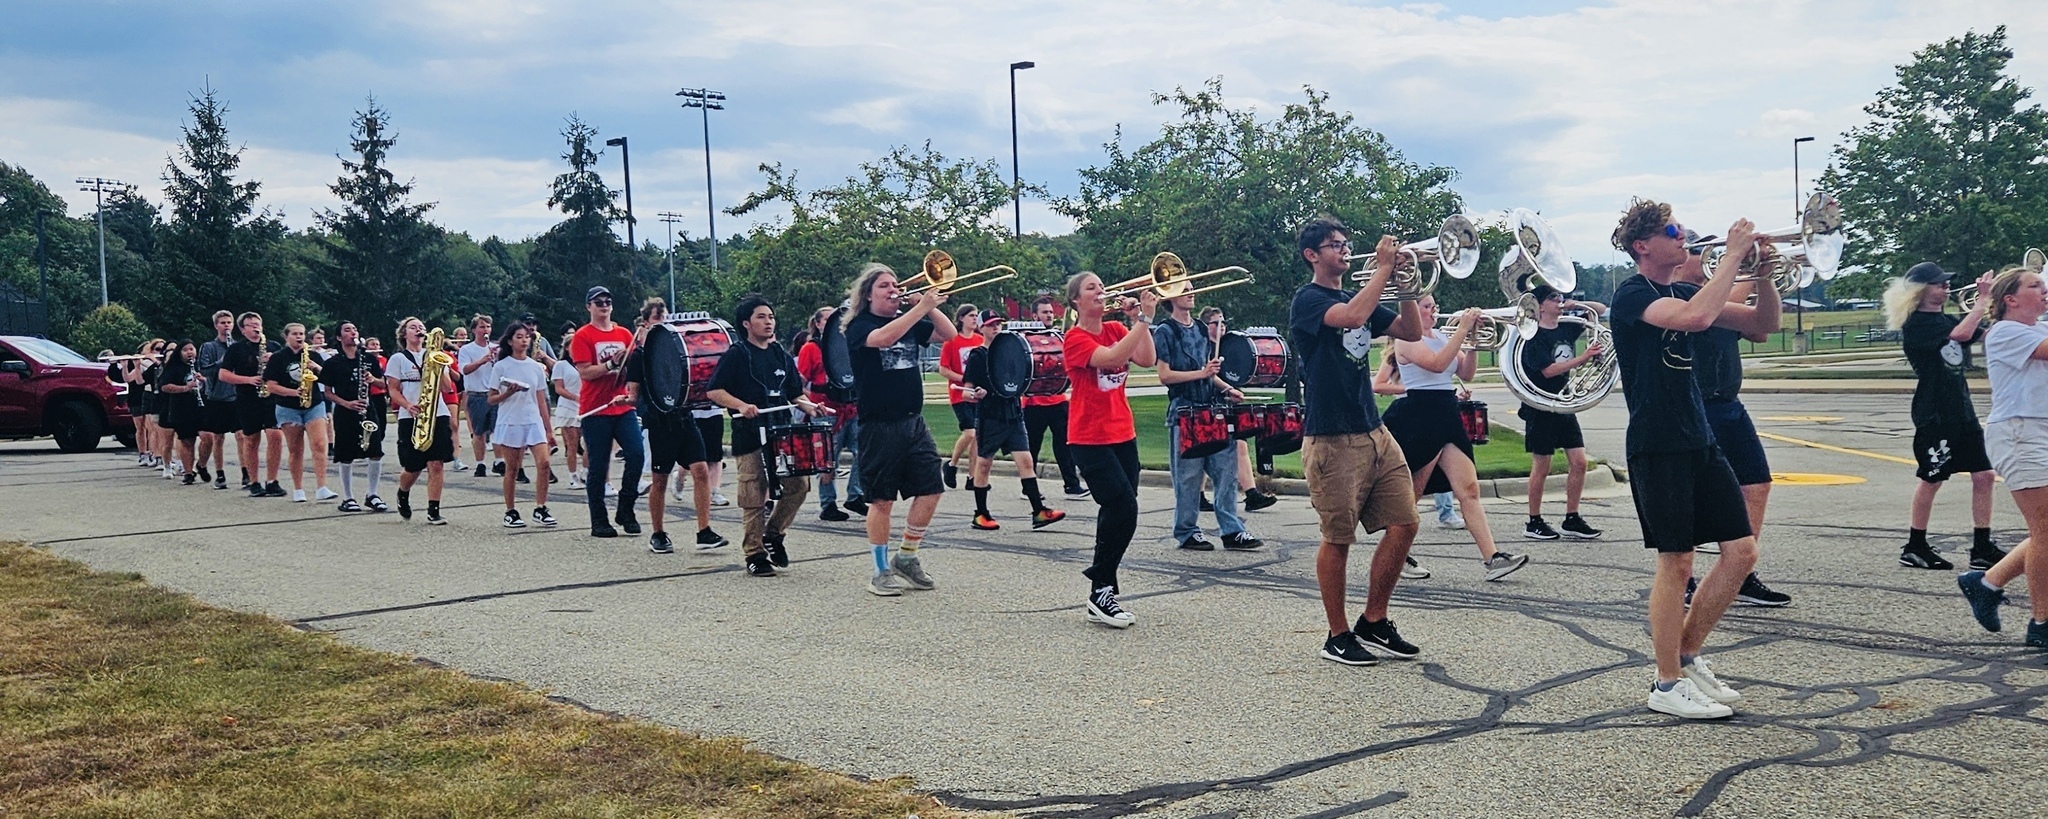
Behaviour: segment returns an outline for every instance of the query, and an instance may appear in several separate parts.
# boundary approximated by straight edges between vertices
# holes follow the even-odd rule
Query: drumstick
[[[580,421],[597,414],[609,408],[623,404],[625,401],[612,401],[590,411],[579,414],[577,419]]]

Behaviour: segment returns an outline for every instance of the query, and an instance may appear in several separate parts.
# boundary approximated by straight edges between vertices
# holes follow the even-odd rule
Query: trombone
[[[1383,293],[1381,301],[1411,301],[1431,293],[1445,272],[1458,279],[1468,278],[1476,268],[1480,257],[1479,234],[1471,219],[1461,214],[1453,214],[1441,224],[1435,237],[1403,245],[1397,251],[1401,257],[1389,279],[1389,292]],[[1377,252],[1346,255],[1346,261],[1361,261],[1361,268],[1351,274],[1352,281],[1365,282],[1373,275],[1377,259]],[[1424,281],[1419,267],[1425,262],[1433,264],[1431,275]]]
[[[918,286],[904,290],[899,295],[907,301],[928,292],[935,291],[942,294],[949,294],[979,287],[1017,276],[1015,269],[1005,265],[998,265],[964,274],[959,272],[953,258],[946,251],[934,249],[925,254],[920,272],[906,279],[901,283],[906,285],[916,282],[923,282]],[[985,278],[966,284],[960,282],[1004,270],[1005,275]]]
[[[1147,274],[1105,286],[1104,298],[1131,298],[1150,287],[1161,299],[1171,299],[1250,283],[1254,280],[1246,268],[1239,266],[1230,266],[1189,274],[1181,258],[1171,252],[1162,252],[1155,255]],[[1245,274],[1244,278],[1193,288],[1188,285],[1189,281],[1229,273]]]

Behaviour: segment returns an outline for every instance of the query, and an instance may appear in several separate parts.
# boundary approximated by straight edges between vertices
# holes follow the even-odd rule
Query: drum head
[[[839,400],[849,400],[854,390],[854,375],[851,364],[850,349],[843,330],[844,323],[849,317],[850,307],[842,306],[831,313],[826,323],[821,340],[827,388],[836,391],[847,398],[834,397]]]
[[[1011,332],[1005,332],[996,335],[988,344],[987,353],[991,384],[987,385],[990,392],[1004,399],[1015,399],[1021,396],[1032,377],[1031,354],[1023,335]]]
[[[682,408],[688,384],[688,366],[682,339],[666,324],[653,327],[647,333],[642,354],[646,370],[649,407],[662,413],[672,413]]]
[[[1228,331],[1219,342],[1219,353],[1221,365],[1218,375],[1225,383],[1235,387],[1240,387],[1249,382],[1256,373],[1257,365],[1256,349],[1250,337],[1239,331]]]

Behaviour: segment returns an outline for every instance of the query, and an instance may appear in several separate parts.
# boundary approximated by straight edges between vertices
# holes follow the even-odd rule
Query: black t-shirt
[[[1700,391],[1692,371],[1694,363],[1694,334],[1657,327],[1642,318],[1647,308],[1660,297],[1681,297],[1672,285],[1657,285],[1638,273],[1626,279],[1617,290],[1610,316],[1624,394],[1630,417],[1626,435],[1626,455],[1702,450],[1714,442],[1706,421]]]
[[[300,382],[301,370],[300,356],[287,348],[274,352],[263,371],[263,380],[289,388],[285,393],[272,392],[270,398],[276,406],[292,409],[301,409],[297,386]]]
[[[350,401],[358,400],[364,396],[358,394],[358,370],[364,370],[362,377],[364,383],[375,383],[382,380],[383,372],[374,355],[358,349],[357,357],[352,361],[344,352],[337,351],[323,361],[320,376],[320,384],[330,387],[340,399]]]
[[[142,388],[145,393],[154,394],[158,392],[157,386],[163,366],[153,363],[146,366],[142,372]]]
[[[1160,362],[1178,371],[1192,371],[1201,369],[1214,355],[1214,345],[1208,338],[1205,326],[1197,322],[1191,325],[1181,325],[1169,317],[1153,326],[1152,331],[1156,353]],[[1210,405],[1220,402],[1213,380],[1208,378],[1168,385],[1169,405],[1173,407],[1189,405]],[[1166,423],[1172,424],[1170,413]]]
[[[1375,308],[1364,327],[1346,330],[1323,323],[1329,309],[1350,301],[1355,291],[1332,289],[1309,282],[1298,290],[1291,306],[1289,333],[1299,357],[1305,397],[1304,435],[1333,435],[1369,432],[1382,425],[1371,384],[1372,368],[1370,349],[1374,335],[1383,335],[1398,315],[1384,305]]]
[[[198,393],[191,390],[172,392],[164,390],[164,386],[175,386],[192,387],[193,368],[180,357],[174,356],[160,368],[154,382],[156,391],[178,409],[188,409],[198,406],[199,400]]]
[[[1695,335],[1694,344],[1694,376],[1705,404],[1738,400],[1743,378],[1740,346],[1741,332],[1721,327],[1711,327]],[[1701,289],[1701,285],[1685,282],[1675,282],[1672,287],[1677,296],[1688,300]]]
[[[1976,423],[1978,419],[1969,395],[1965,374],[1969,363],[1969,345],[1952,340],[1949,335],[1960,323],[1960,318],[1942,312],[1914,311],[1902,325],[1902,342],[1905,354],[1918,379],[1911,405],[1911,418],[1915,426]],[[1969,344],[1975,344],[1985,333],[1981,323]]]
[[[719,361],[707,389],[726,391],[734,397],[760,408],[785,405],[803,394],[803,380],[792,357],[775,341],[763,350],[744,340],[725,351]],[[756,419],[732,418],[732,453],[735,457],[753,453],[761,448],[759,425],[773,426],[791,423],[791,410],[763,413]]]
[[[260,363],[262,350],[258,343],[242,339],[230,344],[221,369],[237,375],[251,377],[260,375],[263,371]],[[251,384],[235,384],[236,400],[254,401],[258,399],[258,386]]]
[[[1021,417],[1021,398],[1004,398],[991,390],[974,406],[978,426],[993,426],[1014,422]],[[990,358],[987,343],[967,351],[963,364],[963,380],[969,385],[987,389],[994,383],[994,377],[989,371]]]
[[[1585,326],[1576,322],[1561,322],[1558,326],[1551,328],[1538,328],[1522,345],[1519,363],[1529,383],[1546,392],[1558,394],[1567,386],[1570,375],[1568,370],[1550,378],[1543,375],[1545,368],[1577,357],[1576,341],[1584,334]]]
[[[869,348],[866,343],[868,335],[895,320],[864,311],[848,321],[845,331],[858,393],[858,420],[863,422],[900,420],[920,414],[923,398],[923,387],[919,351],[932,337],[934,325],[929,316],[920,319],[894,344],[886,348]]]

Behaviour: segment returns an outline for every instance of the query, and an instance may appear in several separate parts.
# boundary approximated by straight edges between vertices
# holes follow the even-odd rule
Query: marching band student
[[[1984,338],[1986,365],[1992,392],[1985,437],[1989,454],[2027,524],[2029,537],[1989,570],[1964,573],[1957,581],[1979,623],[1989,631],[2000,631],[1998,608],[2004,601],[2003,585],[2024,574],[2030,591],[2031,609],[2024,642],[2029,647],[2048,649],[2048,585],[2048,560],[2030,560],[2031,547],[2048,537],[2048,325],[2039,320],[2048,309],[2048,290],[2038,269],[2011,266],[1987,284],[1980,278],[1978,306],[1988,308],[1993,325]]]
[[[832,396],[834,390],[829,384],[824,362],[826,323],[834,309],[828,306],[815,310],[808,324],[807,341],[799,345],[798,368],[806,381],[808,394],[812,401],[830,409],[835,427],[830,459],[833,468],[822,474],[819,481],[820,520],[830,522],[850,520],[849,512],[865,516],[867,507],[863,500],[857,466],[849,469],[847,502],[844,511],[839,507],[835,481],[840,451],[845,450],[853,460],[857,460],[858,423],[856,409],[852,403],[835,400]]]
[[[237,409],[239,458],[248,479],[245,488],[251,498],[286,496],[277,479],[283,438],[277,427],[274,404],[259,397],[266,353],[261,315],[246,311],[235,319],[241,338],[229,346],[219,378],[237,388],[237,396],[233,404]],[[267,465],[258,455],[261,448],[268,449]]]
[[[492,343],[493,318],[481,313],[472,316],[469,340],[457,349],[457,364],[461,373],[465,414],[470,422],[470,443],[475,462],[474,478],[483,478],[486,473],[485,461],[491,432],[495,429],[497,405],[489,399],[495,383],[492,370],[499,346]],[[502,458],[496,458],[491,468],[494,474],[503,475],[506,467]]]
[[[1222,364],[1208,330],[1195,322],[1193,293],[1167,299],[1168,319],[1151,327],[1159,382],[1168,388],[1169,402],[1165,419],[1168,429],[1168,461],[1173,482],[1175,509],[1172,537],[1182,550],[1214,551],[1199,525],[1203,481],[1206,476],[1218,490],[1212,506],[1223,547],[1233,550],[1248,550],[1263,547],[1262,541],[1249,535],[1239,514],[1236,494],[1238,461],[1234,443],[1215,453],[1197,459],[1179,456],[1183,443],[1173,422],[1179,409],[1243,402],[1243,392],[1223,382],[1218,374]]]
[[[135,419],[137,460],[137,466],[156,468],[164,467],[156,453],[153,411],[150,406],[152,393],[145,387],[146,377],[153,363],[148,357],[155,355],[154,348],[162,343],[154,339],[139,346],[135,358],[126,359],[115,365],[126,388],[125,398],[131,418]]]
[[[574,332],[567,353],[582,380],[577,399],[589,466],[585,489],[592,537],[615,538],[619,533],[607,519],[605,501],[612,452],[615,447],[622,452],[623,462],[615,520],[627,534],[638,535],[640,528],[634,513],[645,455],[638,415],[632,404],[633,395],[624,369],[634,346],[635,334],[612,321],[613,299],[609,289],[599,285],[586,292],[586,308],[591,321]]]
[[[1968,348],[1984,336],[1983,320],[1988,303],[1984,298],[1960,318],[1945,313],[1951,275],[1932,262],[1921,262],[1890,282],[1882,297],[1887,326],[1901,332],[1902,347],[1918,379],[1911,404],[1918,483],[1910,506],[1909,537],[1897,560],[1904,567],[1947,570],[1954,566],[1934,550],[1926,535],[1935,495],[1952,474],[1969,473],[1972,486],[1973,543],[1969,562],[1972,569],[1987,569],[2004,555],[1992,542],[1990,527],[1996,475],[1992,468],[1965,376],[1968,366]],[[1978,281],[1980,295],[1992,284],[1988,275]]]
[[[722,469],[725,450],[725,412],[716,406],[691,410],[691,416],[705,452],[705,461],[702,469],[692,469],[690,475],[694,487],[703,486],[702,495],[709,498],[708,503],[700,501],[697,506],[705,508],[704,527],[708,527],[708,507],[723,507],[731,505],[730,499],[722,494]],[[727,545],[722,537],[714,546],[702,541],[700,530],[700,550]],[[680,500],[681,483],[679,479],[675,490]]]
[[[1136,529],[1138,512],[1137,493],[1139,466],[1135,425],[1125,391],[1129,364],[1153,368],[1158,362],[1149,325],[1159,298],[1151,287],[1144,288],[1136,299],[1122,297],[1120,306],[1133,327],[1105,320],[1108,298],[1101,278],[1085,271],[1068,279],[1065,290],[1067,301],[1075,307],[1079,319],[1064,337],[1063,356],[1073,395],[1069,411],[1069,451],[1089,485],[1099,508],[1092,564],[1083,572],[1089,583],[1083,611],[1090,620],[1115,628],[1130,628],[1135,616],[1121,606],[1118,570]]]
[[[233,339],[234,315],[227,310],[218,310],[211,316],[215,337],[199,346],[196,365],[205,382],[202,394],[204,407],[197,453],[199,483],[212,482],[214,490],[226,489],[224,461],[228,435],[236,431],[236,386],[220,379],[221,368]],[[209,460],[213,468],[210,476],[207,468]]]
[[[577,406],[581,381],[574,364],[566,358],[558,358],[550,369],[550,377],[557,397],[551,420],[558,433],[569,476],[567,488],[572,491],[584,488],[580,457],[581,453],[580,428]],[[570,338],[565,335],[560,346],[566,351]]]
[[[316,491],[313,499],[321,502],[340,497],[328,487],[326,464],[332,460],[332,440],[334,407],[327,401],[323,388],[314,386],[315,400],[327,405],[322,417],[309,421],[306,427],[307,446],[316,453],[316,462],[319,466],[316,475]],[[308,329],[306,346],[310,351],[310,360],[315,366],[315,371],[320,373],[327,359],[333,355],[333,351],[327,347],[324,329],[316,326]]]
[[[1587,468],[1583,434],[1575,414],[1551,412],[1524,403],[1516,412],[1524,424],[1524,445],[1531,458],[1525,539],[1543,541],[1557,540],[1560,536],[1542,517],[1542,502],[1554,452],[1564,449],[1567,464],[1565,514],[1560,524],[1563,537],[1591,540],[1604,534],[1587,523],[1579,512]],[[1521,357],[1513,364],[1522,368],[1525,379],[1545,392],[1559,393],[1567,386],[1572,370],[1598,357],[1604,351],[1598,343],[1591,344],[1582,352],[1576,351],[1576,343],[1586,326],[1578,323],[1559,323],[1564,308],[1583,306],[1603,314],[1606,306],[1593,302],[1568,301],[1564,294],[1543,283],[1530,290],[1537,304],[1537,330],[1523,344]]]
[[[637,389],[640,416],[646,435],[651,478],[645,486],[652,530],[648,549],[654,554],[672,554],[673,540],[665,531],[665,492],[675,467],[680,465],[695,479],[694,490],[698,551],[707,551],[727,546],[729,542],[710,528],[713,480],[709,478],[711,454],[702,434],[701,411],[686,411],[683,406],[685,383],[656,385],[643,352],[646,334],[662,322],[668,310],[665,300],[654,296],[643,304],[634,337],[634,353],[627,362],[627,379]],[[675,485],[679,501],[682,478],[677,475]],[[675,390],[678,394],[662,395],[656,390]],[[662,411],[663,406],[673,407],[673,411]]]
[[[144,419],[149,425],[153,465],[159,469],[162,478],[169,479],[177,477],[180,466],[173,457],[174,437],[168,421],[168,403],[165,396],[158,388],[163,371],[174,351],[168,342],[157,338],[147,345],[147,366],[142,370],[140,380],[146,398]]]
[[[1391,337],[1383,346],[1380,366],[1373,375],[1372,388],[1375,396],[1401,396],[1406,394],[1408,388],[1401,382],[1398,358],[1392,351]],[[1439,527],[1449,529],[1466,529],[1466,521],[1454,511],[1452,492],[1446,490],[1432,494]],[[1411,555],[1405,559],[1400,575],[1401,579],[1410,580],[1429,579],[1432,575],[1431,571],[1424,567]],[[1461,391],[1461,396],[1470,394]]]
[[[525,528],[514,503],[518,475],[523,474],[524,455],[532,454],[535,469],[533,523],[550,529],[558,524],[547,508],[547,494],[552,475],[548,455],[556,440],[552,427],[547,422],[547,368],[529,355],[536,335],[529,325],[515,321],[499,341],[491,357],[491,386],[487,394],[496,416],[490,435],[498,460],[508,465],[502,472],[502,493],[506,508],[502,525],[506,528]]]
[[[384,372],[377,356],[363,348],[359,327],[354,322],[344,320],[337,325],[339,346],[322,367],[320,382],[333,406],[335,462],[339,465],[343,499],[336,510],[345,513],[362,512],[365,508],[380,513],[389,509],[378,496],[386,428],[385,401],[368,388],[384,382]],[[367,462],[367,494],[358,502],[354,482],[354,463],[359,460]],[[364,434],[365,420],[375,425],[375,431]]]
[[[969,347],[963,362],[963,386],[968,389],[974,402],[976,429],[974,458],[970,467],[969,486],[975,497],[976,515],[971,525],[978,530],[996,530],[1001,526],[990,514],[987,503],[994,457],[999,452],[1011,455],[1017,468],[1024,496],[1033,505],[1032,528],[1039,529],[1064,519],[1066,513],[1046,506],[1038,481],[1035,461],[1030,455],[1021,402],[1016,398],[1004,398],[989,391],[988,385],[995,383],[990,373],[989,343],[1002,332],[1006,317],[991,308],[972,318],[983,343]]]
[[[958,462],[966,457],[971,469],[977,456],[976,437],[976,417],[977,405],[974,391],[964,383],[964,358],[968,350],[982,346],[985,342],[979,332],[978,310],[974,304],[965,304],[954,310],[953,319],[959,334],[942,345],[937,370],[946,381],[949,403],[957,421],[959,432],[950,456],[943,466],[943,477],[947,489],[957,488]]]
[[[165,407],[166,429],[177,440],[178,456],[174,463],[184,465],[181,474],[183,485],[194,485],[197,479],[194,448],[199,432],[203,407],[200,403],[201,380],[196,371],[197,347],[189,340],[181,340],[171,345],[159,377],[157,388]]]
[[[927,289],[905,310],[897,276],[887,265],[871,262],[864,265],[849,292],[849,303],[856,306],[843,329],[852,357],[860,427],[859,450],[869,455],[859,459],[860,481],[872,507],[865,522],[875,570],[867,589],[877,596],[900,596],[905,586],[928,591],[936,586],[921,564],[920,549],[944,488],[936,446],[921,413],[922,387],[919,350],[934,340],[945,343],[956,335],[955,327],[939,309],[947,298],[938,288]],[[910,501],[899,553],[890,558],[891,514],[898,498]]]
[[[1460,413],[1454,380],[1470,380],[1475,370],[1475,354],[1462,346],[1481,319],[1479,308],[1466,308],[1449,337],[1436,329],[1437,306],[1433,295],[1422,295],[1417,304],[1424,329],[1421,340],[1396,340],[1390,348],[1407,391],[1387,408],[1383,421],[1398,443],[1413,475],[1416,496],[1449,490],[1456,497],[1481,558],[1487,582],[1497,581],[1527,565],[1529,557],[1497,550],[1479,493],[1472,445]]]
[[[1247,512],[1259,511],[1277,503],[1277,496],[1258,487],[1250,455],[1251,443],[1248,439],[1238,439],[1233,446],[1236,452],[1238,488],[1242,496],[1241,508]],[[1218,345],[1227,332],[1227,322],[1220,308],[1213,305],[1202,309],[1199,319],[1203,326],[1210,344]],[[1199,511],[1213,511],[1213,505],[1204,497]]]
[[[291,469],[292,501],[298,503],[307,502],[304,484],[308,426],[314,421],[326,418],[326,405],[316,392],[310,406],[302,407],[300,393],[302,385],[301,354],[309,356],[304,325],[290,322],[285,328],[285,349],[273,355],[264,370],[263,378],[268,387],[275,417],[284,438]],[[313,453],[316,473],[324,485],[327,457],[324,447]]]
[[[1756,546],[1742,489],[1712,435],[1692,368],[1696,335],[1718,323],[1745,330],[1745,319],[1725,310],[1743,258],[1755,244],[1754,226],[1744,218],[1728,228],[1726,253],[1705,285],[1695,292],[1677,280],[1677,268],[1687,261],[1686,233],[1665,203],[1636,199],[1613,232],[1613,245],[1629,254],[1640,270],[1617,287],[1611,317],[1624,394],[1630,415],[1625,444],[1631,489],[1646,547],[1658,552],[1657,568],[1649,600],[1649,617],[1657,672],[1646,703],[1653,710],[1688,719],[1726,718],[1742,695],[1719,680],[1700,651],[1756,562]],[[1719,542],[1723,556],[1701,579],[1689,611],[1683,599],[1697,544]]]
[[[426,522],[431,525],[445,525],[446,521],[439,512],[446,464],[454,459],[453,431],[446,396],[422,395],[423,367],[430,366],[432,351],[424,350],[425,328],[420,318],[406,317],[397,327],[398,350],[388,358],[385,369],[387,393],[397,411],[399,460],[402,469],[397,495],[399,516],[406,521],[411,519],[410,491],[422,472],[426,472],[428,501]],[[425,421],[433,426],[429,445],[423,450],[413,448],[413,432],[422,402],[432,407],[431,417]],[[441,381],[445,382],[457,377],[452,364],[446,369]]]
[[[1420,650],[1403,639],[1386,613],[1419,526],[1412,478],[1397,442],[1381,423],[1368,374],[1372,336],[1384,335],[1403,340],[1418,340],[1426,327],[1412,301],[1401,301],[1399,314],[1379,304],[1399,253],[1398,239],[1383,235],[1378,244],[1377,264],[1362,289],[1353,293],[1341,287],[1349,270],[1349,229],[1332,217],[1318,217],[1298,232],[1297,250],[1314,278],[1297,290],[1290,309],[1289,334],[1300,357],[1305,393],[1303,468],[1322,530],[1316,572],[1328,632],[1319,656],[1348,665],[1377,664],[1376,652],[1411,660]],[[1367,606],[1355,626],[1346,617],[1347,558],[1361,526],[1368,532],[1385,531],[1370,563]]]
[[[767,455],[763,448],[763,430],[766,425],[791,422],[792,414],[789,409],[763,410],[793,404],[814,418],[828,412],[804,395],[804,381],[793,358],[776,340],[776,318],[771,304],[757,294],[741,298],[734,311],[734,322],[744,334],[743,341],[728,348],[716,366],[707,394],[712,402],[735,413],[732,450],[735,463],[738,503],[743,515],[743,546],[747,571],[751,576],[768,577],[790,565],[784,537],[810,491],[807,476],[791,475],[778,477],[780,497],[774,500],[772,513],[763,510],[770,498]]]
[[[1029,397],[1023,400],[1027,432],[1031,440],[1031,453],[1034,461],[1041,458],[1041,447],[1049,431],[1052,442],[1052,452],[1062,477],[1065,495],[1068,500],[1077,500],[1087,497],[1090,491],[1084,483],[1068,452],[1068,418],[1069,400],[1066,392],[1053,395]],[[1033,318],[1048,328],[1059,326],[1061,306],[1057,298],[1049,294],[1038,297],[1033,303]]]

